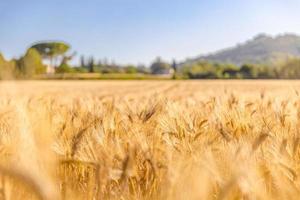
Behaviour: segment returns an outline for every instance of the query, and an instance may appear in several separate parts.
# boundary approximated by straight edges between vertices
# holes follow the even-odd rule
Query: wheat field
[[[14,82],[0,82],[0,200],[39,199],[48,200],[141,199],[191,200],[196,199],[212,200],[227,199],[298,199],[300,194],[300,81],[20,81]]]

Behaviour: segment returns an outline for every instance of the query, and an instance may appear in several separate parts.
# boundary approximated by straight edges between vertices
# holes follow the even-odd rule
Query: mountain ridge
[[[201,55],[196,57],[192,59],[188,59],[185,63],[192,63],[202,61],[208,61],[212,62],[234,64],[239,66],[246,63],[251,64],[266,64],[275,63],[279,61],[285,60],[292,57],[300,57],[300,36],[292,33],[287,33],[274,36],[269,35],[262,33],[255,36],[251,39],[244,42],[231,47],[225,48],[206,55]]]

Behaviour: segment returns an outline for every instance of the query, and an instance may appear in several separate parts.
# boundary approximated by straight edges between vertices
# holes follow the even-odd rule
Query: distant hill
[[[193,59],[189,59],[184,63],[191,63],[203,60],[215,62],[228,63],[239,65],[246,63],[251,63],[255,64],[264,63],[274,63],[279,61],[284,60],[290,57],[300,57],[300,36],[293,34],[289,34],[279,35],[275,37],[269,36],[265,34],[259,34],[252,39],[236,46],[219,51],[205,56],[200,56]]]

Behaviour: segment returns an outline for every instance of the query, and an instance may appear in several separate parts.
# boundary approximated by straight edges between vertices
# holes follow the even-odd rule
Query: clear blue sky
[[[261,32],[272,34],[291,32],[300,34],[300,0],[294,0],[79,0],[0,0],[0,51],[8,58],[20,56],[31,43],[41,40],[62,40],[72,44],[72,50],[77,51],[78,55],[92,55],[96,58],[106,57],[120,63],[148,63],[156,57],[160,56],[168,60],[173,58],[182,59],[210,52],[242,42]]]

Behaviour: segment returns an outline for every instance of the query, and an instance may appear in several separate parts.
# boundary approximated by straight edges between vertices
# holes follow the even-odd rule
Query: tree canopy
[[[0,53],[0,77],[1,81],[3,79],[10,79],[14,78],[16,70],[16,64],[15,60],[11,60],[9,61],[5,60],[4,56]]]
[[[26,77],[30,77],[34,75],[35,74],[39,74],[44,73],[46,72],[46,68],[42,61],[41,57],[37,50],[33,48],[29,48],[31,49],[28,49],[25,55],[19,59],[18,64],[19,69],[24,76]]]
[[[37,43],[30,47],[36,49],[40,54],[41,56],[46,57],[54,57],[60,55],[62,55],[67,52],[70,48],[71,47],[67,44],[63,42],[39,42],[41,43]]]
[[[162,59],[158,57],[152,64],[150,67],[151,69],[152,74],[168,74],[170,72],[171,66],[170,64],[161,60]]]

